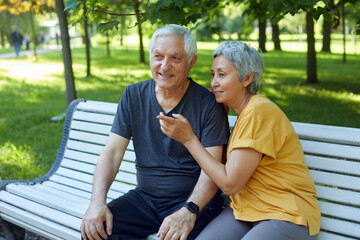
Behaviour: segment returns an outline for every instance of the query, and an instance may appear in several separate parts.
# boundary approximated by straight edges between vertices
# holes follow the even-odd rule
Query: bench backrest
[[[360,239],[360,129],[292,122],[294,127],[300,139],[304,150],[306,163],[316,184],[317,193],[322,213],[322,221],[320,239]],[[64,152],[64,157],[59,168],[51,178],[52,181],[58,181],[71,186],[78,185],[78,189],[87,189],[87,197],[82,190],[73,194],[79,194],[90,199],[93,173],[101,150],[105,144],[116,112],[117,104],[92,101],[86,101],[78,104],[75,108],[71,123],[68,142]],[[108,194],[108,202],[136,186],[135,167],[135,157],[132,142],[130,142],[118,174]],[[236,116],[229,116],[229,121],[231,128],[236,120]]]

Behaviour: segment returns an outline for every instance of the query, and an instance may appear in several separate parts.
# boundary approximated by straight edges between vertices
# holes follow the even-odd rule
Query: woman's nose
[[[217,82],[215,78],[214,77],[211,81],[211,87],[214,88],[219,86],[218,80]]]

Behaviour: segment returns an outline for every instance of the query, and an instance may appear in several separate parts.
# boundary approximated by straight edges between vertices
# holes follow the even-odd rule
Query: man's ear
[[[242,81],[243,87],[245,87],[245,88],[249,86],[252,81],[254,77],[254,73],[255,74],[253,71],[250,75],[244,77]]]
[[[195,56],[193,57],[191,62],[190,63],[189,69],[190,68],[191,69],[195,64],[197,60],[197,55],[193,55]]]

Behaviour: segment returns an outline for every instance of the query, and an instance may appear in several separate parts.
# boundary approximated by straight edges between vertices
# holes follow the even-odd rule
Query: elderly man
[[[126,88],[119,102],[116,116],[108,140],[101,154],[94,174],[93,189],[91,203],[82,220],[81,230],[83,239],[145,239],[149,234],[156,233],[159,239],[194,239],[199,233],[221,210],[222,203],[218,188],[200,168],[191,155],[181,143],[173,140],[162,133],[157,117],[160,111],[169,117],[174,113],[179,113],[187,117],[197,136],[206,148],[218,161],[222,161],[223,145],[227,144],[228,130],[226,113],[224,107],[216,102],[214,96],[208,90],[196,83],[188,76],[197,59],[197,49],[194,37],[186,28],[171,24],[158,29],[153,35],[149,47],[151,72],[153,79],[131,85]],[[117,173],[126,148],[132,136],[136,157],[138,187],[106,205],[106,198],[107,192]]]

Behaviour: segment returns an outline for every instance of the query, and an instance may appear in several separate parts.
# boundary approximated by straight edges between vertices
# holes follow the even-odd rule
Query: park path
[[[61,46],[54,45],[50,45],[44,48],[40,48],[36,50],[37,54],[47,53],[48,52],[55,51],[59,51],[61,50]],[[11,53],[6,53],[0,54],[0,59],[16,58],[16,56],[14,52],[9,52]],[[19,57],[27,56],[35,54],[33,49],[30,50],[21,50],[20,53]]]
[[[40,54],[55,51],[61,51],[62,47],[61,45],[51,44],[49,45],[45,45],[42,47],[40,47],[36,50],[37,54]],[[34,49],[26,50],[21,49],[19,56],[19,57],[28,56],[33,56],[34,54]],[[0,54],[0,59],[16,58],[15,52],[9,52],[11,53],[6,53]],[[71,43],[71,48],[81,46],[81,43]]]

